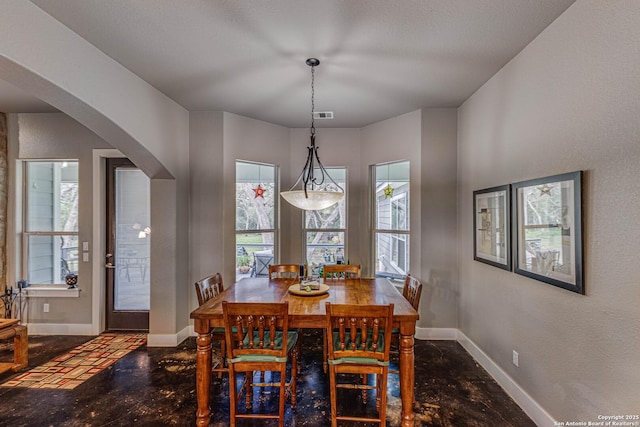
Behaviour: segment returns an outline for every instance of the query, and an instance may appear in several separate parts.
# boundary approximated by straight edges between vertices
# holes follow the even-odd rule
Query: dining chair
[[[215,273],[195,282],[196,293],[198,300],[200,306],[209,300],[216,297],[224,291],[223,280],[220,273]],[[218,364],[212,364],[212,371],[218,373],[218,378],[222,377],[222,373],[227,371],[227,369],[224,362],[226,353],[225,336],[225,331],[223,327],[213,327],[211,335],[212,339],[220,342],[222,362]],[[222,365],[221,368],[217,366]]]
[[[292,279],[298,282],[299,280],[300,269],[300,265],[296,264],[270,264],[268,268],[269,274],[269,279]]]
[[[323,275],[324,279],[335,280],[345,280],[348,278],[361,278],[361,266],[354,264],[331,264],[323,266]],[[328,367],[327,362],[327,344],[326,331],[323,332],[323,370],[326,374]]]
[[[290,396],[291,406],[295,410],[296,399],[297,364],[298,350],[298,333],[288,329],[288,303],[235,303],[223,301],[222,306],[228,352],[230,413],[230,425],[234,427],[238,418],[277,419],[279,427],[284,427],[284,412],[286,396]],[[278,414],[239,413],[237,403],[244,389],[247,410],[251,408],[253,387],[279,387],[279,409]],[[271,371],[280,373],[279,383],[253,383],[253,371]],[[242,385],[238,393],[236,374],[240,372],[245,373]],[[290,382],[286,382],[286,371],[288,358],[291,357],[291,367]]]
[[[403,290],[403,295],[410,303],[417,312],[419,309],[421,294],[423,285],[418,279],[408,274],[405,279]]]
[[[326,331],[333,331],[328,334],[328,358],[330,382],[331,416],[332,427],[336,427],[338,421],[378,422],[381,426],[386,426],[386,390],[390,351],[390,340],[393,315],[393,304],[385,305],[354,305],[332,304],[326,301]],[[337,415],[337,392],[338,388],[359,389],[365,393],[370,389],[376,389],[376,408],[378,412],[378,418],[361,416]],[[341,374],[377,375],[375,385],[358,384],[339,382],[337,376]],[[365,394],[362,399],[366,402]]]
[[[361,269],[360,265],[352,264],[329,264],[323,266],[323,278],[328,279],[361,278]]]
[[[420,299],[423,285],[418,279],[408,274],[405,279],[402,293],[403,295],[415,310],[419,312]],[[399,339],[400,333],[399,328],[393,328],[392,331],[391,342],[394,347],[391,354],[398,354],[396,348],[399,344]],[[394,369],[389,371],[390,373],[395,374],[399,373],[399,371]]]

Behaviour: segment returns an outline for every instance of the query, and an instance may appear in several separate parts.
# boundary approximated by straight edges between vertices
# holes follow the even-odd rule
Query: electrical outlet
[[[513,351],[512,360],[514,365],[517,367],[519,367],[519,354],[514,349]]]
[[[82,242],[82,250],[84,251],[88,251],[89,249],[89,242],[85,241],[86,242]]]
[[[49,311],[49,305],[48,303],[44,303],[43,307],[43,311],[44,313],[48,313]]]
[[[89,253],[87,252],[83,252],[83,257],[82,255],[83,261],[84,262],[89,262]]]

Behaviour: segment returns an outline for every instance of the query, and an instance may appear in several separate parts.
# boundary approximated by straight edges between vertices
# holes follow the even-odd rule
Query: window
[[[380,276],[401,278],[409,272],[409,236],[410,232],[409,221],[409,204],[410,200],[409,185],[409,161],[404,161],[372,166],[374,188],[374,239],[375,275]]]
[[[315,211],[304,211],[304,228],[306,262],[312,274],[319,274],[319,267],[325,264],[347,263],[345,248],[346,224],[346,168],[327,168],[327,171],[336,182],[345,192],[345,197],[336,204],[323,210]],[[321,189],[338,190],[335,184],[329,181],[314,189]],[[321,173],[317,169],[316,177]]]
[[[25,163],[25,184],[23,237],[24,263],[25,278],[32,284],[64,284],[66,274],[78,274],[78,206],[79,202],[78,183],[78,161],[30,161]]]
[[[276,228],[276,202],[277,198],[276,177],[277,168],[273,165],[254,163],[243,161],[236,161],[236,280],[249,276],[268,276],[268,265],[274,263]]]

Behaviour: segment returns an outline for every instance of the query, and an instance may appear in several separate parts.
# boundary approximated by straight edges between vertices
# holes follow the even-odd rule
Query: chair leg
[[[221,346],[221,355],[222,359],[221,366],[223,369],[226,365],[226,344],[224,340],[220,340]],[[218,371],[218,378],[222,378],[222,371]]]
[[[332,427],[337,427],[337,382],[336,373],[334,365],[329,365],[330,385],[330,390],[331,412],[331,423]]]
[[[327,371],[327,367],[328,351],[327,345],[328,347],[327,339],[328,341],[327,333],[326,329],[323,329],[323,370],[326,375]]]
[[[231,366],[229,372],[229,387],[230,409],[230,426],[235,427],[236,423],[237,401],[236,402],[237,391],[236,376],[235,372]]]
[[[361,391],[361,396],[363,404],[366,405],[368,400],[368,390],[364,388]],[[368,384],[368,375],[366,374],[360,374],[361,380],[362,385],[364,386]]]
[[[296,407],[296,403],[297,395],[296,397],[297,385],[297,380],[298,358],[299,360],[298,353],[298,345],[293,351],[292,357],[291,368],[290,393],[291,393],[291,406],[294,411]]]
[[[386,411],[387,393],[386,393],[388,373],[388,368],[383,369],[383,374],[379,375],[380,399],[379,415],[381,420],[380,425],[382,427],[386,427]]]
[[[286,364],[284,362],[283,367],[280,371],[280,382],[279,413],[279,418],[278,427],[284,427],[285,399],[286,401]]]
[[[254,371],[246,371],[245,374],[245,382],[246,386],[245,395],[245,405],[247,409],[252,409],[253,391],[253,387]]]

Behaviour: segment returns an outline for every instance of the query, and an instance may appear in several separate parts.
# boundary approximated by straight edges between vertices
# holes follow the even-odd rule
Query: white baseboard
[[[41,323],[26,323],[28,334],[31,335],[81,335],[94,336],[92,324],[63,324]]]
[[[541,406],[486,354],[472,341],[463,333],[457,329],[457,340],[472,356],[495,380],[514,400],[533,421],[539,426],[552,426],[557,424],[551,415]]]
[[[193,330],[193,326],[189,325],[176,333],[177,334],[148,334],[147,339],[147,347],[175,347],[187,338]]]
[[[416,327],[415,339],[422,340],[457,340],[458,329],[454,328],[424,328]]]

